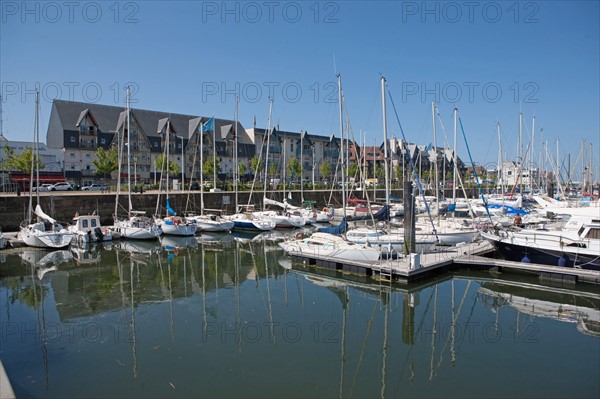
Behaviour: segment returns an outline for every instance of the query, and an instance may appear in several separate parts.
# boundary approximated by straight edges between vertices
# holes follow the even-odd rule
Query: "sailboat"
[[[166,169],[166,187],[165,191],[166,195],[166,214],[165,218],[155,218],[155,222],[159,225],[165,235],[184,236],[193,236],[197,230],[197,224],[192,221],[188,220],[184,217],[178,217],[176,211],[174,211],[170,205],[169,196],[169,183],[170,165],[169,152],[171,129],[170,120],[168,117],[163,119],[159,120],[158,133],[160,134],[164,128],[165,134],[165,156],[163,159],[162,171]],[[158,214],[158,209],[160,201],[160,189],[157,199],[157,207],[156,214]],[[162,187],[162,178],[160,184]]]
[[[119,164],[117,186],[117,191],[115,205],[115,213],[114,232],[118,233],[121,238],[130,239],[146,240],[157,239],[162,232],[161,228],[157,226],[153,219],[145,216],[145,211],[139,211],[133,210],[131,195],[131,184],[130,145],[130,91],[128,86],[127,93],[126,125],[127,127],[127,157],[128,161],[127,165],[128,177],[127,185],[128,189],[128,201],[129,207],[127,219],[119,220],[118,217],[119,199],[121,179],[121,172],[123,156],[123,148],[125,132],[125,124],[122,124],[124,128],[122,134],[118,132],[119,142]],[[122,113],[119,122],[121,124]]]
[[[28,217],[21,225],[17,238],[22,241],[28,246],[42,248],[51,248],[58,249],[68,246],[73,238],[73,234],[56,222],[56,220],[44,213],[40,205],[39,193],[36,189],[37,204],[35,208],[35,213],[38,218],[38,222],[32,223],[32,206],[33,184],[30,184],[29,196]],[[35,128],[34,131],[34,146],[32,153],[30,183],[33,183],[34,177],[34,168],[36,173],[36,188],[39,184],[39,171],[38,167],[39,153],[39,92],[36,92]]]
[[[234,222],[223,218],[219,215],[212,214],[208,215],[204,215],[204,203],[203,162],[203,154],[204,150],[203,146],[204,140],[204,132],[215,129],[214,116],[204,123],[200,122],[200,131],[197,136],[197,140],[195,154],[200,150],[200,171],[201,179],[200,188],[201,204],[200,215],[198,215],[187,212],[187,204],[186,207],[186,215],[187,219],[193,221],[197,227],[197,231],[206,232],[229,232],[234,226]],[[235,142],[237,146],[237,111],[236,113],[235,131],[236,137]],[[192,168],[192,173],[190,177],[190,186],[193,178],[194,171]],[[196,159],[194,156],[193,165],[196,165]],[[188,193],[188,204],[189,202],[189,191]],[[236,151],[236,158],[237,156],[237,149]]]

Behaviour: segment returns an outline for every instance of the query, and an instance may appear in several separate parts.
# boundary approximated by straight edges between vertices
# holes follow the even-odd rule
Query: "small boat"
[[[35,209],[35,214],[39,217],[38,222],[30,224],[22,224],[19,232],[17,238],[25,243],[27,246],[41,248],[49,248],[58,249],[66,247],[70,244],[74,234],[70,232],[52,218],[44,213],[38,203]]]
[[[234,226],[234,222],[230,220],[225,219],[218,215],[189,215],[185,217],[189,220],[194,222],[197,226],[197,230],[203,232],[228,232],[232,230]]]
[[[115,221],[113,229],[116,233],[120,234],[121,238],[140,240],[155,240],[161,235],[162,231],[160,227],[156,225],[153,219],[145,216],[145,211],[130,211],[131,216],[128,219]]]
[[[232,215],[226,217],[227,220],[234,222],[233,230],[242,231],[269,231],[275,229],[277,223],[273,220],[264,218],[254,214],[253,209],[253,205],[245,205],[245,212]]]
[[[317,232],[308,237],[298,237],[293,240],[281,242],[279,245],[288,255],[297,256],[301,256],[316,257],[323,260],[352,261],[369,261],[373,262],[379,260],[381,252],[380,250],[366,245],[349,242],[341,237],[331,234]]]
[[[87,244],[94,242],[111,241],[113,238],[112,231],[106,227],[102,227],[99,216],[95,214],[90,215],[81,215],[83,216],[76,215],[73,219],[73,224],[69,225],[67,229],[75,236],[73,242],[80,244]]]

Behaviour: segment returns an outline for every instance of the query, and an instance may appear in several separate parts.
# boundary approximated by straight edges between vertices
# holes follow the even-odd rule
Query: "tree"
[[[322,176],[328,178],[331,174],[331,163],[327,161],[322,161],[320,167],[320,171]]]
[[[19,154],[17,154],[7,145],[3,150],[5,154],[5,159],[2,163],[2,169],[9,171],[15,171],[27,173],[31,173],[31,166],[33,154],[33,151],[31,147],[28,147]],[[38,157],[36,162],[38,170],[42,170],[46,168],[42,160]]]
[[[374,170],[375,175],[378,179],[383,178],[385,174],[385,172],[384,168],[380,165],[376,164],[375,167],[375,172]]]
[[[247,167],[244,163],[240,161],[238,165],[238,178],[246,173],[247,169]]]
[[[214,176],[215,166],[217,171],[221,170],[220,169],[220,162],[217,158],[216,162],[213,155],[204,162],[203,167],[203,173],[204,177],[212,177]]]
[[[348,168],[348,177],[355,177],[357,176],[358,168],[358,164],[355,162],[351,162]]]
[[[291,178],[301,175],[302,169],[301,165],[297,158],[293,157],[291,157],[289,161],[287,169]]]
[[[260,173],[264,167],[264,163],[258,158],[255,156],[250,160],[250,164],[251,172],[256,175],[260,174]]]
[[[168,165],[168,168],[164,168],[165,156],[161,154],[155,157],[155,162],[156,168],[162,172],[164,169],[167,174],[172,175],[179,175],[181,172],[181,168],[173,161],[169,161],[167,167]]]
[[[271,175],[275,175],[277,173],[278,169],[277,164],[275,162],[271,162],[273,163],[270,163],[268,170]]]
[[[96,153],[96,158],[93,162],[95,169],[94,173],[101,175],[109,174],[114,171],[118,169],[119,164],[118,157],[118,152],[117,147],[113,146],[107,151],[103,149],[105,148],[99,147]]]

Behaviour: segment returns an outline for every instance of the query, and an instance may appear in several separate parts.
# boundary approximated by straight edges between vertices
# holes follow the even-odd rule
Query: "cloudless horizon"
[[[539,165],[542,137],[553,157],[570,154],[571,166],[580,173],[582,141],[586,141],[586,163],[593,145],[594,179],[598,182],[600,151],[600,1],[501,2],[323,1],[224,2],[218,1],[70,2],[1,2],[0,67],[3,133],[9,140],[32,141],[34,120],[34,88],[42,89],[40,131],[44,141],[53,98],[124,107],[125,85],[133,86],[133,108],[234,119],[235,95],[239,96],[239,120],[245,128],[267,127],[270,96],[273,100],[272,124],[288,131],[306,130],[310,134],[340,136],[336,73],[341,75],[345,104],[355,140],[361,142],[366,131],[366,146],[379,145],[383,138],[380,76],[385,76],[408,142],[426,145],[433,142],[431,102],[436,100],[449,146],[453,141],[452,110],[457,107],[474,161],[480,165],[497,164],[498,150],[496,123],[500,123],[502,145],[506,160],[517,160],[520,111],[523,115],[524,152],[533,137],[533,162]],[[387,97],[388,137],[402,137],[389,97]],[[467,150],[459,126],[458,155],[468,163]],[[437,120],[437,146],[444,146],[443,129]]]

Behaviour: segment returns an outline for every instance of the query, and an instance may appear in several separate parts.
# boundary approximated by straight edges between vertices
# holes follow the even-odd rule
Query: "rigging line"
[[[446,147],[449,149],[450,147],[444,125],[440,114],[439,109],[436,104],[436,109],[438,110],[437,114],[438,120],[441,126],[442,131],[444,138],[444,142],[445,146],[444,151],[444,163],[446,159]],[[464,185],[462,181],[462,178],[459,173],[457,165],[453,165],[454,174],[457,174],[460,186],[462,187],[463,194],[465,199],[468,198]],[[470,201],[466,201],[467,205],[469,209],[469,214],[472,220],[475,220],[475,212]]]
[[[429,205],[425,198],[425,194],[422,187],[419,176],[417,175],[415,166],[414,161],[410,153],[410,149],[408,148],[407,144],[405,144],[406,152],[410,161],[411,168],[413,176],[414,177],[426,208],[427,214],[430,222],[432,226],[432,231],[435,236],[437,241],[439,241],[435,224],[431,214]],[[393,110],[404,142],[407,143],[407,141],[401,124],[399,118],[391,92],[388,86],[388,93]]]
[[[467,152],[473,168],[473,172],[475,177],[478,188],[479,193],[483,201],[486,211],[488,218],[493,225],[493,221],[489,212],[488,205],[487,201],[484,195],[474,163],[471,154],[464,130],[461,118],[458,118],[463,137],[466,146]]]

